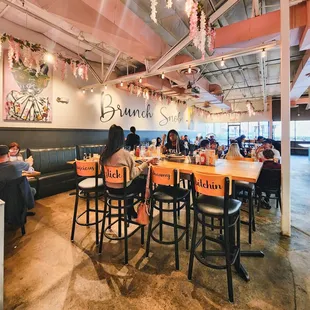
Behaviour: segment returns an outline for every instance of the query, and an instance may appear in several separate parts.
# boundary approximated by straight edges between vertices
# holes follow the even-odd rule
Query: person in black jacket
[[[127,137],[126,140],[126,146],[130,146],[130,148],[132,151],[135,147],[136,146],[140,145],[140,139],[139,135],[136,134],[136,129],[133,125],[131,128],[130,126],[130,132]]]
[[[244,156],[245,156],[243,143],[246,137],[245,135],[242,135],[236,139],[236,141],[239,147],[240,151],[240,153]]]

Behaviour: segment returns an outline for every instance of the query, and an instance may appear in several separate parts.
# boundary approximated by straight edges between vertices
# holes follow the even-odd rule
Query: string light
[[[162,72],[161,77],[163,80],[165,77],[165,76],[164,72]]]
[[[139,83],[142,83],[142,78],[140,76],[139,81]]]
[[[123,82],[121,80],[120,86],[123,87]]]
[[[189,66],[188,71],[189,75],[192,71],[191,66]]]
[[[265,49],[263,49],[261,55],[262,58],[265,58],[266,57],[266,53]]]
[[[45,53],[44,58],[44,59],[46,63],[50,63],[50,64],[54,63],[54,56],[50,53]]]
[[[105,84],[104,89],[107,90],[107,85],[106,86]]]
[[[221,63],[221,67],[224,67],[225,63],[224,59],[222,57]]]
[[[85,90],[83,88],[82,93],[85,94]]]
[[[94,90],[95,89],[91,88],[91,92],[94,92]]]

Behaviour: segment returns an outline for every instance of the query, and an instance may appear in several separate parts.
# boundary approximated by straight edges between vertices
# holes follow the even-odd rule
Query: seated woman
[[[156,147],[160,147],[162,142],[161,138],[159,137],[157,137],[156,142]]]
[[[138,177],[143,171],[150,163],[155,164],[157,159],[151,159],[147,161],[136,167],[135,162],[133,158],[129,152],[124,149],[124,132],[121,126],[113,125],[109,128],[108,141],[104,150],[101,156],[100,161],[101,165],[112,166],[117,167],[124,166],[129,168],[130,179],[127,183],[126,190],[127,194],[132,193],[139,194],[140,192],[143,196],[145,193],[146,181]],[[108,183],[107,181],[106,185],[111,193],[119,195],[124,193],[124,189],[122,184]],[[129,219],[130,217],[136,218],[137,214],[132,206],[127,211]],[[127,202],[132,205],[133,201],[133,200]]]
[[[170,130],[168,133],[167,143],[165,144],[166,135],[163,135],[162,144],[161,146],[163,155],[164,154],[178,154],[183,153],[181,154],[185,155],[185,151],[184,142],[180,139],[177,131],[173,129],[174,130]]]
[[[9,144],[9,160],[12,161],[24,161],[23,156],[20,153],[20,147],[18,143],[14,142],[13,142]],[[27,162],[31,168],[32,164],[33,166],[33,158],[31,155],[29,158],[25,159],[25,162]]]
[[[229,160],[237,160],[245,158],[241,155],[239,147],[237,143],[232,143],[230,146],[225,158]]]

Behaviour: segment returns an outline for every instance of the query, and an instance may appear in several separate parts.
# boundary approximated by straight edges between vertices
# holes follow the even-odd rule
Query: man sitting
[[[264,150],[270,150],[272,151],[274,155],[274,159],[275,159],[279,162],[281,158],[280,152],[276,149],[274,147],[272,143],[272,140],[268,139],[266,139],[263,143],[263,145],[256,150],[256,154],[257,158],[261,161],[264,161],[265,159],[263,154]]]
[[[275,155],[273,149],[267,149],[263,151],[263,160],[264,160],[262,169],[281,169],[281,164],[277,162],[275,162]],[[262,203],[262,207],[266,209],[271,209],[271,207],[269,203],[270,194],[267,192],[265,198],[263,198]],[[258,185],[257,192],[259,194],[261,194],[261,189],[260,191],[259,184],[264,181],[260,178],[259,177],[257,184]]]
[[[21,177],[22,175],[22,171],[28,171],[30,167],[29,163],[22,161],[10,161],[9,156],[9,150],[8,146],[4,145],[0,145],[0,182],[3,181],[8,181],[16,179]],[[36,193],[36,189],[31,187],[31,190],[34,196]],[[29,212],[28,215],[34,215],[34,212]]]

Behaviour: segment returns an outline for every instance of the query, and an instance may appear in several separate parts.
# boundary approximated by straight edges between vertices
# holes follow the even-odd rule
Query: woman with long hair
[[[143,162],[140,166],[135,166],[135,162],[129,151],[124,149],[124,132],[121,126],[113,125],[109,128],[108,141],[105,148],[102,153],[100,158],[100,162],[102,166],[123,167],[123,166],[128,167],[129,171],[130,179],[126,185],[126,193],[145,194],[146,181],[138,177],[148,165],[149,163],[156,164],[156,159],[151,159],[146,162]],[[123,184],[118,184],[106,182],[106,185],[109,191],[113,194],[123,194],[124,192]],[[131,218],[131,217],[136,218],[137,214],[133,207],[128,208],[128,217]],[[128,204],[132,204],[133,200],[128,200]]]
[[[239,160],[244,158],[240,152],[239,146],[238,143],[232,143],[230,146],[225,158],[229,160]]]
[[[160,137],[157,137],[156,142],[156,147],[160,147],[161,145],[161,143],[162,141]]]
[[[165,154],[178,154],[180,153],[185,154],[185,152],[184,141],[181,140],[177,131],[173,129],[169,131],[167,137],[167,143],[165,144],[166,135],[163,135],[162,144],[161,149],[162,147],[162,153]]]

